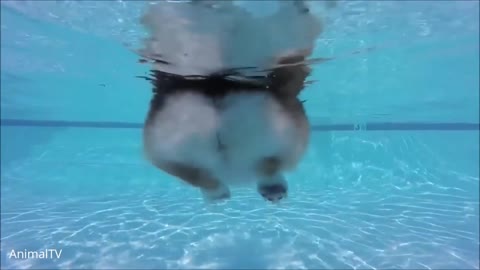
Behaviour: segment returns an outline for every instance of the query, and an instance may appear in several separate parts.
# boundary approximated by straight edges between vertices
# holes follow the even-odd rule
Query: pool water
[[[148,71],[131,50],[141,35],[137,20],[144,2],[71,2],[1,1],[1,269],[128,269],[197,269],[201,268],[230,269],[479,269],[479,3],[475,1],[436,2],[432,1],[370,1],[340,2],[315,53],[320,57],[339,57],[334,61],[314,66],[313,83],[302,94],[312,127],[311,141],[307,153],[296,171],[289,174],[289,198],[278,204],[267,203],[251,187],[232,189],[232,199],[222,204],[208,205],[203,202],[200,192],[155,169],[142,157],[141,130],[151,93],[149,82],[138,78]],[[47,249],[63,250],[59,259],[20,259],[9,256],[12,250],[38,251]]]

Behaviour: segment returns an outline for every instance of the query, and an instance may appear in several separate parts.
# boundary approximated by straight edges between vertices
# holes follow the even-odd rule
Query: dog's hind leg
[[[257,190],[260,195],[271,202],[275,202],[287,197],[288,187],[287,181],[282,174],[281,171],[283,165],[280,157],[267,157],[262,160],[258,163],[257,172],[261,178],[257,184]]]
[[[229,188],[225,185],[216,179],[211,176],[207,171],[187,165],[175,162],[168,162],[170,163],[155,164],[158,168],[171,175],[176,177],[189,184],[200,189],[204,197],[208,201],[217,201],[230,198],[231,194]]]

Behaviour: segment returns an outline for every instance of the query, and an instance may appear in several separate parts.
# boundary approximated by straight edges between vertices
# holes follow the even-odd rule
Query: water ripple
[[[478,151],[471,161],[463,160],[462,144],[456,144],[450,149],[443,139],[438,141],[442,147],[433,147],[437,135],[411,135],[363,133],[348,135],[337,133],[313,135],[313,144],[298,170],[290,175],[289,199],[274,205],[263,201],[253,188],[232,189],[232,199],[222,204],[208,205],[203,202],[198,191],[187,187],[149,167],[136,156],[139,145],[136,137],[109,131],[96,131],[95,136],[70,130],[57,136],[50,144],[37,146],[28,158],[9,163],[8,167],[2,167],[1,228],[2,268],[17,269],[91,268],[190,269],[208,268],[221,269],[325,269],[383,269],[387,268],[426,269],[478,269],[479,233],[478,170],[467,168],[468,163],[478,166]],[[45,248],[63,249],[62,258],[55,260],[27,260],[9,259],[7,255],[11,250],[36,250]],[[71,143],[75,136],[80,136],[84,139]]]
[[[141,194],[125,194],[114,199],[82,198],[52,202],[47,204],[40,202],[28,205],[7,205],[9,211],[2,212],[2,254],[14,249],[62,248],[64,253],[61,259],[54,261],[31,260],[27,262],[8,258],[1,263],[8,268],[44,267],[65,268],[167,268],[172,269],[197,268],[242,268],[259,267],[291,269],[326,268],[349,268],[358,269],[399,268],[478,267],[473,247],[478,244],[478,233],[468,229],[477,221],[464,219],[471,210],[463,205],[478,207],[478,203],[465,201],[458,197],[448,198],[457,202],[449,206],[442,204],[435,205],[427,198],[394,194],[386,202],[370,194],[369,198],[352,190],[346,193],[342,198],[349,198],[350,203],[342,203],[337,189],[325,190],[321,193],[298,189],[287,202],[276,205],[268,205],[249,189],[239,189],[232,200],[222,205],[207,205],[188,191],[183,191],[185,197],[191,196],[188,202],[180,202],[178,198],[152,192]]]

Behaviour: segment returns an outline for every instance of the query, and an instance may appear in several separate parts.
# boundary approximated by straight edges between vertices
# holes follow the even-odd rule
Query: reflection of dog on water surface
[[[278,1],[280,6],[274,14],[255,18],[241,8],[226,1],[219,1],[220,7],[214,8],[206,4],[213,1],[200,1],[191,3],[159,4],[151,6],[141,21],[150,33],[142,53],[146,58],[157,59],[152,65],[152,80],[154,93],[144,128],[144,149],[147,157],[156,167],[200,189],[207,201],[230,198],[230,185],[256,181],[259,193],[270,201],[278,201],[287,195],[287,182],[283,175],[285,171],[294,169],[301,159],[307,147],[309,139],[309,124],[302,104],[298,97],[311,70],[303,61],[311,54],[314,43],[321,31],[320,22],[309,11],[304,1]],[[261,76],[251,76],[241,72],[235,74],[221,73],[230,67],[253,66],[268,68]]]

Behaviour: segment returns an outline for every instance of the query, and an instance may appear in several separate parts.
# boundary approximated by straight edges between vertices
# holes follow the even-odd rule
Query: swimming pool
[[[318,56],[346,56],[314,67],[313,83],[303,95],[313,131],[309,149],[298,170],[290,174],[290,198],[277,205],[268,204],[251,188],[233,189],[233,199],[220,205],[205,205],[199,193],[155,169],[143,159],[141,148],[141,125],[148,107],[150,88],[148,82],[137,78],[147,71],[129,49],[139,37],[134,20],[141,5],[137,2],[2,2],[1,82],[1,269],[105,268],[194,269],[202,268],[365,269],[407,268],[412,269],[479,269],[479,263],[479,50],[478,2],[339,2],[339,10],[319,44]],[[36,251],[46,249],[63,250],[59,259],[16,259],[9,256],[12,251]],[[368,47],[377,49],[348,57],[349,52]]]

